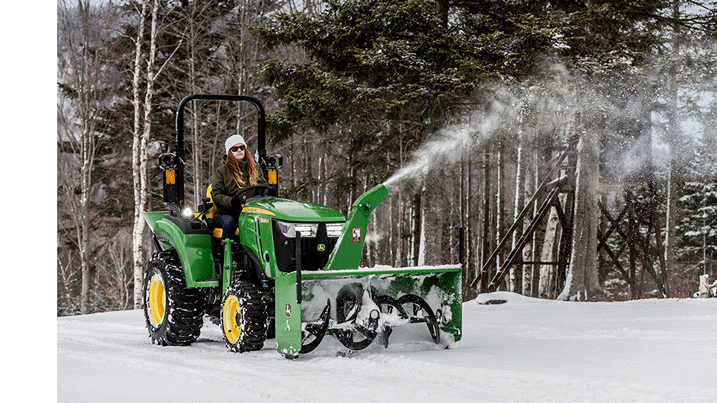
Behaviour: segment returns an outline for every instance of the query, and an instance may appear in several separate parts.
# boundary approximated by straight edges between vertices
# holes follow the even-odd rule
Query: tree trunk
[[[470,236],[470,231],[467,227],[471,226],[469,213],[470,199],[470,187],[471,179],[470,164],[471,156],[466,162],[466,156],[465,147],[462,147],[459,168],[459,203],[458,207],[459,223],[459,228],[463,228],[464,240],[463,238],[464,257],[463,266],[464,290],[464,299],[472,299],[477,295],[476,290],[472,290],[468,286],[475,277],[470,275],[474,273],[471,257],[472,259],[473,248]],[[475,267],[475,273],[479,273],[480,267]],[[476,286],[480,290],[480,283]]]
[[[524,200],[526,195],[530,195],[533,193],[532,178],[533,174],[531,152],[524,156],[525,164],[525,170],[523,192]],[[529,296],[531,292],[532,276],[532,269],[537,266],[533,265],[528,265],[522,267],[521,286],[521,295]],[[534,231],[529,241],[526,243],[521,252],[523,262],[524,261],[535,261],[532,256],[535,233]],[[523,221],[525,228],[530,226],[530,221],[529,217],[535,217],[539,207],[536,200],[533,204],[533,214],[530,216],[526,215]],[[527,204],[525,207],[528,208]]]
[[[540,266],[537,264],[533,264],[531,268],[531,295],[534,299],[539,297],[540,270]],[[534,177],[533,192],[536,192],[540,183],[540,158],[536,152],[535,156],[534,171]],[[539,261],[538,240],[537,232],[533,233],[532,250],[532,261]],[[534,215],[537,214],[539,207],[537,198],[534,205]]]
[[[483,222],[482,231],[481,254],[481,262],[479,270],[485,265],[490,255],[490,208],[491,194],[490,167],[490,152],[489,147],[487,144],[484,149],[483,158],[483,179],[484,183],[483,200]],[[490,280],[487,275],[483,278],[481,278],[481,282],[487,285]]]
[[[405,241],[403,235],[405,222],[404,217],[404,205],[401,194],[400,192],[397,196],[398,210],[398,229],[397,244],[398,242],[397,252],[394,265],[396,267],[404,267],[404,256],[405,251],[404,246]],[[404,167],[403,154],[403,137],[396,133],[399,137],[399,170]],[[393,131],[393,126],[389,129]]]
[[[586,301],[599,300],[604,296],[598,280],[597,239],[597,228],[599,219],[598,198],[599,152],[599,134],[584,131],[579,140],[577,148],[577,157],[575,203],[573,226],[573,237],[571,257],[565,287],[557,299],[568,301]]]
[[[557,211],[555,207],[552,206],[548,219],[542,247],[540,257],[540,261],[544,262],[549,261],[555,261],[553,254],[559,219]],[[540,268],[539,295],[540,298],[553,298],[549,295],[552,287],[552,277],[554,274],[555,265],[541,265]],[[559,196],[564,198],[564,195]]]
[[[80,1],[78,9],[80,10],[83,30],[82,63],[85,67],[82,72],[81,82],[85,84],[80,87],[79,95],[81,104],[81,138],[80,203],[81,230],[80,239],[80,252],[82,272],[81,297],[81,314],[89,313],[89,300],[90,266],[89,262],[90,242],[90,218],[89,199],[92,182],[92,173],[94,162],[94,126],[92,114],[91,85],[90,69],[88,68],[90,47],[89,38],[89,4]]]
[[[403,267],[404,265],[405,241],[403,235],[404,230],[405,226],[404,214],[404,206],[402,198],[400,194],[397,197],[398,208],[397,217],[398,221],[397,252],[395,256],[395,260],[394,267]]]
[[[418,257],[415,266],[422,266],[426,265],[426,233],[425,229],[426,219],[427,201],[425,197],[422,197],[421,204],[422,204],[419,212],[420,216],[420,233],[418,239]],[[425,187],[422,191],[425,192]]]
[[[505,208],[503,182],[505,174],[505,157],[504,142],[499,140],[498,148],[497,175],[496,208],[495,235],[496,246],[500,243],[505,232]],[[502,252],[497,255],[495,270],[499,270],[502,265],[504,255]],[[486,289],[490,280],[493,276],[493,270],[489,270],[485,282]]]
[[[419,255],[421,244],[422,228],[421,193],[418,192],[413,196],[411,226],[412,232],[412,241],[411,258],[412,266],[418,266],[419,262]]]
[[[144,250],[143,241],[145,229],[145,222],[141,214],[146,208],[146,201],[147,181],[145,168],[146,164],[146,141],[145,137],[146,126],[141,130],[142,123],[139,83],[141,74],[142,44],[144,34],[145,16],[148,4],[148,0],[142,2],[135,52],[135,68],[133,76],[134,129],[133,134],[132,165],[134,192],[134,223],[132,237],[134,288],[134,309],[141,308],[142,300],[142,288],[144,268]],[[145,119],[148,114],[146,113],[147,105],[145,105]],[[141,163],[144,159],[145,164]]]
[[[194,199],[193,197],[194,206],[198,206],[200,198],[203,193],[200,188],[201,184],[201,160],[200,162],[201,152],[199,134],[199,109],[194,104],[191,108],[192,126],[191,134],[192,140],[192,159],[193,187]],[[188,42],[189,50],[189,66],[190,64],[189,86],[191,94],[198,93],[196,82],[197,74],[197,47],[198,35],[196,29],[197,2],[192,2],[191,8],[188,12],[189,16],[189,38]]]
[[[524,202],[524,185],[523,136],[521,132],[519,136],[519,142],[517,152],[515,187],[514,220],[517,220],[523,208]],[[510,291],[518,293],[522,288],[521,282],[522,278],[522,264],[515,264],[511,266],[509,273],[510,283],[509,281]],[[515,249],[523,232],[523,224],[521,220],[516,227],[516,229],[513,233],[512,248]]]
[[[539,266],[534,263],[529,266],[529,270],[524,270],[523,283],[523,295],[538,298]],[[539,171],[537,150],[532,154],[531,161],[531,176],[532,180],[526,180],[526,189],[529,182],[529,194],[534,194],[539,186]],[[538,261],[537,242],[538,232],[536,229],[531,236],[530,247],[524,250],[524,258],[533,262]],[[540,206],[537,198],[533,203],[533,218],[537,217]]]
[[[667,138],[670,151],[667,186],[667,200],[665,249],[664,253],[665,265],[668,270],[673,270],[675,258],[675,247],[677,204],[677,190],[680,180],[678,156],[680,153],[678,140],[679,134],[679,128],[677,108],[678,106],[677,65],[673,64],[669,70],[668,87],[667,134]],[[677,60],[679,56],[679,48],[678,27],[674,26],[672,45],[673,60]],[[676,20],[680,18],[680,0],[673,0],[673,16]]]
[[[465,227],[464,234],[465,250],[465,254],[464,258],[466,263],[466,270],[472,272],[475,270],[480,270],[480,264],[477,260],[479,257],[478,248],[473,241],[474,226],[472,204],[472,180],[473,176],[472,163],[473,159],[469,155],[466,170],[466,183],[464,195],[465,210],[463,213],[463,224]]]
[[[395,251],[396,249],[394,228],[395,228],[394,221],[394,196],[390,195],[387,201],[388,205],[388,223],[389,225],[387,233],[388,233],[388,243],[387,241],[388,249],[388,260],[390,263],[390,265],[395,265]]]

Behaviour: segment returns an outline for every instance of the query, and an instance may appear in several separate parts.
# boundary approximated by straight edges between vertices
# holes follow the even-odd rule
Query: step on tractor
[[[275,338],[277,352],[291,359],[312,352],[328,334],[340,342],[342,351],[364,349],[374,342],[387,347],[391,333],[408,339],[414,336],[447,348],[462,338],[462,270],[460,265],[396,268],[389,267],[359,268],[370,214],[389,192],[383,184],[370,189],[353,203],[347,217],[332,208],[278,197],[278,170],[283,162],[279,154],[267,155],[265,143],[265,110],[257,99],[245,96],[194,94],[181,100],[176,115],[176,150],[161,155],[158,160],[164,174],[163,194],[167,211],[144,212],[143,216],[151,229],[155,251],[146,265],[143,287],[143,308],[149,335],[153,343],[161,345],[189,345],[198,339],[205,317],[220,326],[226,346],[234,352],[261,350],[267,339]],[[221,241],[221,228],[213,219],[214,206],[209,196],[194,211],[184,201],[184,108],[191,101],[210,101],[247,102],[255,107],[257,118],[257,141],[256,160],[268,184],[246,187],[238,193],[254,192],[245,201],[234,236]]]

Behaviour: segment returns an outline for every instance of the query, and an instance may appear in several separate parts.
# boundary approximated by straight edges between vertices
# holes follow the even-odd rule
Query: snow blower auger
[[[415,336],[447,347],[461,338],[462,320],[462,271],[460,266],[408,268],[359,268],[369,216],[388,193],[383,184],[371,189],[354,202],[347,220],[340,212],[324,206],[278,198],[277,169],[283,164],[281,155],[267,155],[265,148],[265,112],[259,100],[244,96],[195,94],[182,99],[177,110],[177,147],[175,152],[163,154],[159,159],[164,175],[164,201],[170,207],[168,211],[147,212],[143,214],[151,229],[156,250],[148,263],[143,287],[145,320],[152,342],[163,345],[189,345],[198,339],[205,313],[211,321],[221,326],[225,343],[231,351],[243,352],[262,349],[265,339],[275,337],[277,351],[289,359],[314,351],[328,334],[350,350],[362,350],[376,341],[385,346],[403,328],[402,335]],[[238,193],[254,191],[255,195],[247,199],[238,220],[238,231],[233,238],[221,241],[221,228],[213,220],[214,207],[209,196],[195,212],[184,204],[184,168],[183,119],[185,106],[192,100],[247,102],[256,107],[258,140],[256,159],[269,185],[251,186]]]

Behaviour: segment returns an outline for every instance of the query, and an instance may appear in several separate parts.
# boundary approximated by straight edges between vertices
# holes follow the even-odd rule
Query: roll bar
[[[281,165],[281,156],[277,155],[267,159],[266,144],[266,119],[264,107],[258,99],[249,96],[231,95],[197,94],[192,94],[181,100],[178,107],[176,117],[176,151],[172,154],[163,154],[160,158],[160,166],[165,170],[164,193],[164,202],[169,203],[175,203],[181,208],[184,203],[184,169],[185,165],[184,128],[184,111],[187,104],[194,100],[206,100],[240,102],[248,102],[256,108],[258,116],[257,136],[258,134],[257,161],[266,179],[267,175],[267,166],[274,169]],[[171,181],[167,179],[170,175],[166,172],[173,168]],[[169,160],[173,160],[170,165]]]

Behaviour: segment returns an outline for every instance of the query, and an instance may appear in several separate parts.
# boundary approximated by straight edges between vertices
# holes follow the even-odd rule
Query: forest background
[[[592,182],[593,194],[582,198],[618,211],[625,205],[626,184],[639,184],[631,192],[639,202],[656,194],[664,255],[648,244],[653,263],[665,259],[669,293],[663,292],[649,275],[639,279],[639,292],[615,269],[598,283],[595,297],[611,300],[668,296],[689,297],[697,290],[699,274],[709,274],[714,281],[717,244],[717,148],[717,4],[713,1],[596,0],[592,1],[349,0],[57,1],[57,315],[138,308],[142,269],[151,251],[150,235],[139,212],[164,209],[158,155],[174,149],[174,116],[179,100],[192,93],[239,94],[260,98],[268,111],[269,150],[283,155],[285,163],[279,174],[281,196],[328,205],[345,212],[360,193],[384,181],[396,189],[372,217],[363,265],[433,265],[458,262],[458,228],[465,229],[465,300],[477,295],[470,284],[542,180],[549,162],[573,141],[584,158],[578,166],[583,184]],[[193,102],[186,117],[187,203],[196,208],[223,156],[223,140],[240,132],[256,150],[255,117],[249,108]],[[515,267],[500,287],[534,297],[557,298],[564,290],[553,265]],[[522,254],[554,258],[559,231],[552,217],[544,221]],[[605,226],[604,220],[576,199],[575,222]],[[595,238],[582,244],[594,265],[593,276],[611,260],[597,251]],[[607,242],[618,247],[622,241],[616,232]]]

